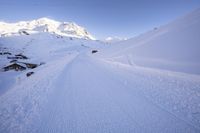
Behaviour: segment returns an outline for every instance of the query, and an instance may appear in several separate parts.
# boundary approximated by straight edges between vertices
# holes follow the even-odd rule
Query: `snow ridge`
[[[84,28],[80,26],[73,22],[61,22],[57,21],[47,18],[40,18],[40,19],[29,21],[21,21],[16,23],[12,23],[0,22],[0,37],[17,35],[26,34],[26,35],[31,34],[37,33],[46,32],[57,34],[63,36],[73,37],[78,38],[94,40],[96,39]]]

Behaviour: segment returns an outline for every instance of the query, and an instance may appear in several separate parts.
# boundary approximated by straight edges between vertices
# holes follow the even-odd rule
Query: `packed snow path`
[[[10,89],[0,97],[1,106],[0,107],[0,132],[17,132],[52,133],[97,133],[95,132],[104,133],[108,132],[117,133],[150,132],[155,133],[166,132],[171,133],[175,132],[186,133],[200,132],[200,116],[199,112],[200,92],[200,81],[199,76],[189,75],[142,68],[130,66],[112,62],[98,58],[90,54],[81,53],[77,55],[71,55],[70,59],[66,60],[69,56],[59,59],[46,68],[40,68],[36,74],[26,79],[14,88]]]

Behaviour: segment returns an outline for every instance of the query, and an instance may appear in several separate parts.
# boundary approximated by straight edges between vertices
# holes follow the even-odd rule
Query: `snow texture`
[[[43,64],[34,69],[22,71],[10,71],[6,72],[0,71],[0,133],[64,133],[68,132],[85,133],[132,133],[136,132],[145,133],[200,133],[200,78],[198,66],[199,60],[199,45],[200,9],[171,23],[132,39],[124,41],[114,45],[108,45],[99,41],[88,39],[58,35],[47,32],[39,32],[28,35],[23,34],[0,37],[0,52],[9,52],[13,55],[21,53],[30,58],[25,61],[39,64],[44,61]],[[10,60],[6,58],[11,55],[0,55],[0,68],[4,67]],[[26,74],[32,71],[35,73],[27,78]],[[19,25],[26,25],[26,22],[20,22]],[[97,50],[97,53],[92,53],[92,50]]]

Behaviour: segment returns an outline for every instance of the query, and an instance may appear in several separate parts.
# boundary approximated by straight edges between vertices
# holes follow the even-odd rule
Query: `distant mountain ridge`
[[[29,21],[21,21],[16,23],[12,23],[0,22],[0,35],[1,37],[8,36],[16,35],[27,34],[25,35],[37,33],[46,32],[57,34],[63,36],[73,37],[78,38],[94,40],[96,40],[86,29],[80,26],[73,22],[61,22],[57,21],[47,18],[40,18],[40,19]]]
[[[103,41],[103,42],[110,43],[117,43],[118,42],[127,40],[127,38],[115,37],[108,37],[104,40]]]

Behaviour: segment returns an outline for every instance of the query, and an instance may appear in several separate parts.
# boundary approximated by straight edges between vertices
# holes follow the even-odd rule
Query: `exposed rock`
[[[11,55],[11,53],[9,52],[1,52],[0,55]]]
[[[29,72],[25,75],[28,77],[32,75],[33,74],[35,73],[33,72]]]
[[[97,53],[99,51],[97,50],[92,50],[92,54]]]
[[[13,70],[17,71],[21,71],[26,70],[26,67],[22,64],[16,63],[13,63],[9,64],[3,68],[5,72],[6,71]]]
[[[11,60],[10,63],[18,62],[17,61],[17,60]]]
[[[33,69],[37,67],[38,65],[37,64],[25,63],[23,64],[25,64],[27,68]]]
[[[20,53],[20,54],[15,55],[15,56],[20,58],[21,59],[27,59],[29,58],[24,55]]]

